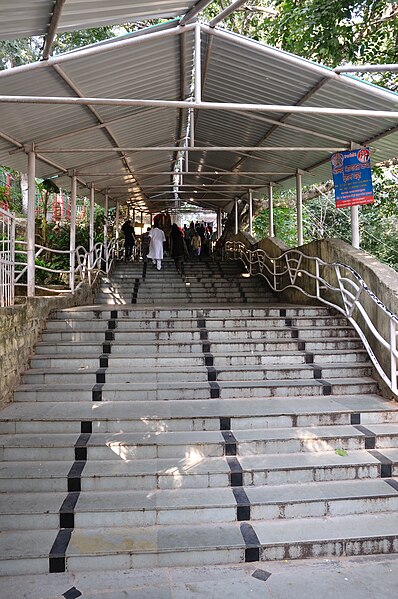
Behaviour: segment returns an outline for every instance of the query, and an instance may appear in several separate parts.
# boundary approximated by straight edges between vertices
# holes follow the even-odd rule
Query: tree
[[[238,10],[223,21],[223,25],[232,30],[314,61],[333,67],[347,63],[357,64],[372,63],[398,63],[398,2],[390,2],[386,0],[310,0],[260,0],[254,4],[249,1]],[[361,76],[366,79],[394,90],[398,88],[398,81],[396,75],[389,73]],[[215,16],[226,3],[220,0],[211,3],[205,13],[209,20]]]

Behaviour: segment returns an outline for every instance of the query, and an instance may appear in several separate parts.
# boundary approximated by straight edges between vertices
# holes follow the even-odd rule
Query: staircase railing
[[[362,340],[376,369],[383,380],[394,394],[398,395],[397,376],[398,353],[397,349],[398,319],[379,299],[368,287],[364,281],[354,269],[344,263],[326,263],[318,257],[309,256],[296,249],[286,251],[278,257],[271,257],[263,249],[249,250],[241,241],[228,241],[225,247],[226,258],[239,259],[244,263],[248,274],[263,276],[272,290],[276,292],[282,292],[289,289],[295,289],[307,296],[334,308],[343,314],[353,326]],[[373,320],[369,314],[373,313]]]
[[[111,271],[116,255],[115,239],[111,239],[105,246],[102,242],[95,244],[91,252],[86,250],[83,246],[78,246],[73,253],[74,258],[72,260],[70,250],[58,250],[35,244],[35,256],[36,288],[53,293],[74,293],[86,282],[92,287],[100,274],[107,274]],[[27,286],[26,280],[27,270],[27,241],[17,241],[15,252],[15,285]],[[65,262],[65,256],[69,256],[69,268],[53,266],[59,257],[60,262]],[[55,286],[45,281],[43,273],[49,273],[56,282]],[[52,263],[51,267],[45,263]]]

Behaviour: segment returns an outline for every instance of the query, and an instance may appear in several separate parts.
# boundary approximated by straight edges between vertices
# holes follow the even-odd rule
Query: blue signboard
[[[371,173],[369,148],[362,148],[358,149],[334,153],[331,157],[333,180],[334,182],[336,207],[339,208],[353,206],[361,204],[368,204],[374,202],[374,198]]]

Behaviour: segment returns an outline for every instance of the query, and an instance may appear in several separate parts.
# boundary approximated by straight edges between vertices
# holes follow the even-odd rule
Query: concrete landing
[[[219,599],[223,596],[232,599],[396,599],[398,594],[398,555],[353,558],[283,561],[276,562],[190,568],[164,568],[109,572],[49,574],[0,578],[0,599],[96,599]]]

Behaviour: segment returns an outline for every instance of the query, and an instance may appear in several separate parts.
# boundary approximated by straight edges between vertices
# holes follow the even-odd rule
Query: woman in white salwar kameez
[[[163,245],[166,240],[163,230],[158,228],[155,222],[154,226],[148,234],[150,238],[150,243],[148,257],[150,259],[152,259],[154,265],[157,264],[157,270],[161,270],[161,262],[163,258]]]

